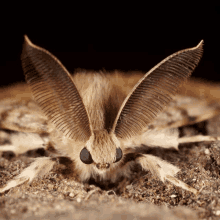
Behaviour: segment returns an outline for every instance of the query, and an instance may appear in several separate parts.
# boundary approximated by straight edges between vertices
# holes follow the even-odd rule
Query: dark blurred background
[[[54,11],[48,8],[41,11],[36,9],[35,14],[32,10],[20,11],[15,17],[16,6],[14,5],[13,10],[1,21],[2,25],[1,29],[0,42],[1,46],[0,53],[0,82],[1,86],[24,80],[23,74],[20,61],[20,57],[24,34],[27,34],[31,41],[35,44],[48,50],[58,58],[66,67],[71,73],[77,68],[97,70],[104,69],[108,71],[117,69],[124,71],[137,70],[146,72],[163,59],[169,55],[180,50],[196,46],[202,38],[204,41],[204,55],[199,65],[193,75],[195,77],[206,79],[211,81],[220,82],[220,14],[220,6],[198,6],[193,7],[190,5],[184,8],[180,5],[176,6],[176,10],[172,7],[166,7],[161,6],[159,11],[158,7],[135,6],[131,5],[121,5],[123,6],[113,5],[105,6],[101,9],[96,7],[93,8],[88,5],[84,7],[70,6],[60,6]],[[52,11],[52,15],[47,13]]]

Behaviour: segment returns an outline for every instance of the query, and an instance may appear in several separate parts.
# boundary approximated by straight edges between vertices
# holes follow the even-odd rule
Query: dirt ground
[[[98,219],[120,219],[124,220],[143,219],[220,219],[220,142],[215,142],[204,142],[180,145],[179,151],[159,149],[155,150],[155,154],[181,168],[178,178],[188,184],[201,191],[198,196],[174,186],[170,183],[166,182],[165,184],[158,180],[148,172],[141,171],[139,167],[134,167],[134,176],[131,181],[125,180],[121,181],[118,185],[111,185],[107,187],[90,184],[83,184],[79,182],[63,164],[57,164],[54,168],[52,172],[43,178],[34,180],[31,185],[25,184],[14,188],[0,195],[0,219]],[[3,153],[0,159],[0,187],[19,173],[33,160],[33,157],[41,156],[45,154],[44,150],[40,149],[16,157],[12,152]],[[181,136],[199,134],[220,135],[220,116],[211,120],[194,125],[181,128]]]

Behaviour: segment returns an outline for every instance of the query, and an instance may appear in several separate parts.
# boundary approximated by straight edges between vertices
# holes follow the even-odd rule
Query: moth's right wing
[[[0,88],[0,152],[9,151],[13,151],[16,155],[21,154],[34,149],[41,148],[45,148],[48,144],[50,131],[54,128],[49,124],[46,116],[42,112],[36,103],[32,99],[30,91],[27,85],[22,83],[19,83],[5,88]]]
[[[51,129],[50,125],[48,123],[47,117],[44,115],[38,106],[34,101],[30,100],[26,100],[20,101],[16,99],[5,99],[0,101],[0,128],[3,129],[7,129],[13,131],[37,133],[39,134],[44,133],[49,133]]]

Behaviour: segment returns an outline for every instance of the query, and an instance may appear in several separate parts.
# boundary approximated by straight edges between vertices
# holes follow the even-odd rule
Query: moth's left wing
[[[213,141],[220,140],[220,137],[206,136],[200,135],[189,137],[183,137],[179,138],[179,132],[178,127],[194,124],[202,121],[210,119],[220,114],[220,86],[212,84],[199,82],[194,80],[189,80],[174,98],[172,102],[166,107],[164,111],[160,113],[156,119],[145,128],[141,134],[137,136],[130,140],[125,140],[125,144],[127,147],[138,146],[142,144],[149,146],[157,146],[165,148],[175,147],[177,150],[180,143],[198,142],[205,141]]]
[[[182,126],[194,124],[214,117],[215,116],[220,114],[220,102],[213,102],[213,100],[208,100],[208,99],[190,96],[184,95],[177,95],[174,99],[166,108],[152,123],[150,123],[146,129],[154,129],[158,130],[165,129],[176,128]],[[219,96],[220,94],[220,88],[219,90]]]

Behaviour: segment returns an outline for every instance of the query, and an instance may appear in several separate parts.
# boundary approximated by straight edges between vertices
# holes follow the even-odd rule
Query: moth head
[[[108,131],[104,129],[102,130],[95,130],[83,149],[81,150],[80,154],[80,158],[83,163],[88,164],[93,164],[99,171],[103,171],[111,167],[112,164],[120,161],[123,155],[119,142],[116,137],[112,133],[108,133]]]

